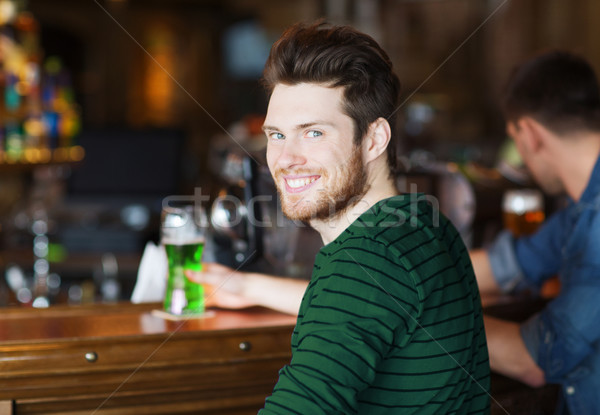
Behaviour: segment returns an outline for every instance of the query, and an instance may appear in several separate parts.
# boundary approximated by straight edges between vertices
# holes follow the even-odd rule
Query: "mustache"
[[[277,178],[286,175],[316,175],[327,176],[325,169],[312,169],[300,168],[298,169],[278,169],[273,173],[273,177]]]

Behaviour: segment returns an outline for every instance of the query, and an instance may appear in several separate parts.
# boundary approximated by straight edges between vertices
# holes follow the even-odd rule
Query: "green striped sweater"
[[[292,339],[292,361],[280,370],[278,382],[260,414],[374,414],[489,414],[489,365],[480,298],[468,253],[458,233],[448,220],[426,202],[424,195],[406,194],[381,201],[362,215],[333,242],[323,247],[316,257],[312,279],[304,295]]]

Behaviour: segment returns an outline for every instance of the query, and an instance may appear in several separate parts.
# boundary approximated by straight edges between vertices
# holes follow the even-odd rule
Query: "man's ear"
[[[544,147],[547,137],[547,130],[537,121],[531,117],[525,116],[517,121],[517,126],[521,133],[521,139],[529,152],[535,153]]]
[[[366,164],[373,160],[377,159],[381,154],[385,153],[391,138],[391,128],[386,118],[380,117],[370,124],[362,145],[363,147],[364,162]]]

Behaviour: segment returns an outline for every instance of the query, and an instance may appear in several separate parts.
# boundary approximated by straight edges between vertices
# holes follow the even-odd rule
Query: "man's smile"
[[[293,176],[284,176],[283,178],[285,183],[286,191],[292,193],[296,193],[301,192],[307,189],[312,186],[314,182],[320,179],[321,175],[301,176]]]

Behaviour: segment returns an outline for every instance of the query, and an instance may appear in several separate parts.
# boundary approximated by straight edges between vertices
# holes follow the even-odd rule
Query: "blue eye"
[[[311,130],[307,133],[308,137],[317,137],[322,136],[322,132],[320,131],[315,130]]]
[[[275,140],[281,140],[285,138],[286,137],[282,134],[278,132],[271,132],[270,134],[269,132],[269,137]]]

